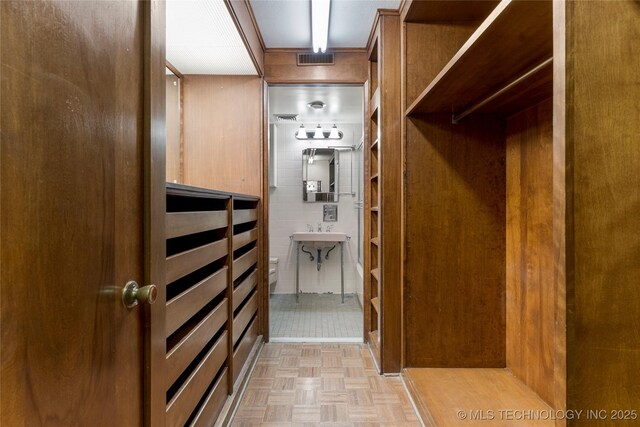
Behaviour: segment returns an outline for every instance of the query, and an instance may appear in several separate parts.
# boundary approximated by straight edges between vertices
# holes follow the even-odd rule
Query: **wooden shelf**
[[[376,180],[378,179],[378,175],[377,173],[373,175],[369,178],[372,180]]]
[[[373,212],[378,212],[379,210],[379,208],[377,207],[372,207],[371,210]]]
[[[471,0],[459,0],[455,1],[445,0],[432,0],[428,1],[420,0],[408,0],[407,12],[404,18],[404,22],[425,23],[431,23],[481,21],[485,19],[500,2],[496,0],[487,0],[483,1]]]
[[[373,150],[377,150],[378,148],[378,144],[379,140],[377,139],[372,143],[370,148]]]
[[[519,410],[550,411],[550,406],[508,370],[501,368],[408,368],[402,372],[409,390],[423,419],[430,421],[429,425],[454,427],[470,425],[470,420],[459,419],[456,411],[463,411],[467,414],[480,408],[486,414],[492,410],[496,416],[495,421],[486,423],[492,425],[513,425],[500,418],[500,411],[509,408],[515,408]],[[533,420],[526,422],[526,426],[554,426],[554,420]]]
[[[371,299],[371,304],[373,307],[376,313],[380,314],[379,303],[379,298],[377,297]]]
[[[372,96],[369,104],[370,110],[370,117],[374,117],[377,112],[379,108],[380,102],[380,94],[379,89],[378,87]]]
[[[517,1],[503,0],[472,35],[437,76],[407,109],[407,115],[414,115],[424,113],[459,113],[497,93],[552,57],[552,1]],[[552,67],[547,66],[516,84],[496,98],[481,107],[477,112],[503,113],[513,112],[514,108],[522,108],[527,105],[532,105],[552,95],[551,91]],[[512,93],[519,91],[523,91],[516,96]]]
[[[371,239],[371,243],[375,245],[375,246],[379,246],[379,238],[377,237]]]
[[[380,269],[376,268],[372,270],[371,269],[371,274],[378,282],[379,280],[379,270]]]

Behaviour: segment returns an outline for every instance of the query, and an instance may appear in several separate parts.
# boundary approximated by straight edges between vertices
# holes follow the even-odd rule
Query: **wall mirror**
[[[169,67],[165,67],[166,83],[165,97],[166,115],[166,182],[181,183],[180,147],[181,143],[181,98],[180,94],[181,88],[181,77],[172,71]]]
[[[339,195],[338,191],[339,169],[339,164],[338,151],[332,148],[307,148],[302,152],[303,170],[303,201],[308,202],[332,202],[337,203]]]

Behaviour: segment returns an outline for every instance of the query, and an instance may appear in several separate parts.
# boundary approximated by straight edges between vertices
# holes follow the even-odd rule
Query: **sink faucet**
[[[307,224],[307,228],[308,232],[313,232],[314,230],[313,231],[313,226],[309,224]]]
[[[328,225],[327,224],[326,231],[327,232],[331,232],[333,229],[334,225],[332,224]]]
[[[318,227],[317,231],[320,232],[322,232],[322,223],[318,223]]]

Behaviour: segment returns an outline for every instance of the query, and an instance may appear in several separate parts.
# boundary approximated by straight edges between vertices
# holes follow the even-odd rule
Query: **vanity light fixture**
[[[304,124],[301,124],[301,125],[296,134],[296,138],[299,139],[306,139],[308,138],[306,128],[305,130]]]
[[[314,131],[309,131],[302,124],[300,127],[295,133],[295,138],[298,140],[306,140],[310,142],[313,140],[340,140],[344,137],[343,132],[339,130],[335,124],[333,126],[330,131],[328,130],[324,130],[319,123]]]
[[[312,12],[312,35],[313,51],[316,53],[325,52],[327,48],[328,32],[329,28],[330,6],[330,0],[311,0]]]
[[[324,136],[322,128],[320,124],[318,124],[314,134],[313,139],[324,139]]]
[[[331,139],[340,139],[341,137],[338,129],[336,125],[334,124],[331,130],[328,138]]]

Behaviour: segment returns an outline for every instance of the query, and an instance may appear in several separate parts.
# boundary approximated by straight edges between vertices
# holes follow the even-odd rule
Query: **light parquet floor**
[[[271,343],[264,346],[232,424],[234,426],[399,426],[421,426],[401,380],[397,377],[378,376],[366,344],[297,344]]]

